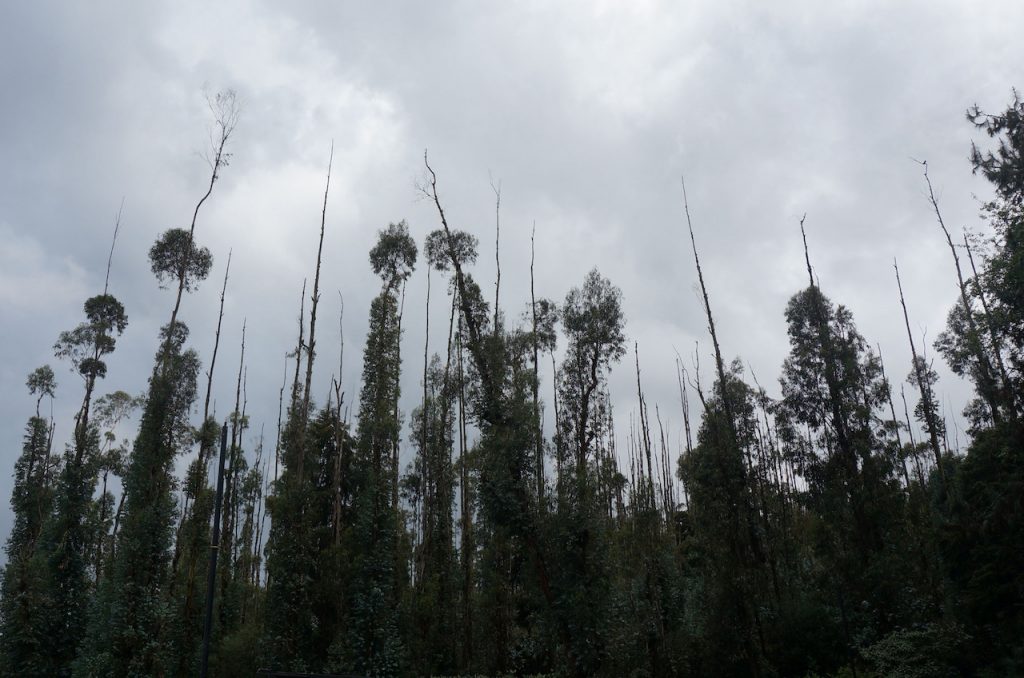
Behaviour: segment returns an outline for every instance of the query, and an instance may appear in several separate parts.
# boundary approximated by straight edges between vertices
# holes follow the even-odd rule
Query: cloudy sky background
[[[683,217],[679,179],[685,172],[697,236],[724,352],[747,360],[772,395],[787,346],[783,310],[789,297],[806,283],[797,221],[805,211],[813,261],[826,294],[851,307],[862,335],[882,346],[889,373],[902,379],[910,365],[892,269],[898,255],[915,332],[934,339],[957,292],[949,254],[926,200],[920,169],[909,158],[926,158],[949,226],[980,228],[977,199],[990,195],[965,158],[977,132],[963,119],[968,104],[999,111],[1022,81],[1024,6],[1018,2],[787,2],[580,2],[335,3],[201,2],[13,3],[0,10],[0,397],[0,497],[8,497],[25,421],[34,406],[22,384],[31,368],[51,362],[60,382],[55,409],[58,442],[68,439],[82,381],[51,355],[57,333],[82,321],[81,302],[101,291],[114,217],[124,196],[124,213],[110,287],[126,306],[130,321],[99,391],[144,392],[160,326],[169,316],[173,294],[160,290],[148,269],[147,250],[160,231],[187,224],[209,174],[203,159],[209,122],[202,89],[235,88],[244,105],[227,168],[200,217],[196,237],[215,254],[212,277],[182,304],[194,346],[208,363],[224,262],[234,249],[214,395],[221,416],[231,407],[241,325],[247,319],[248,396],[254,436],[262,423],[273,441],[285,352],[294,345],[302,278],[312,278],[325,170],[333,139],[334,167],[325,241],[315,394],[322,401],[338,362],[338,290],[344,294],[345,391],[356,399],[369,303],[379,287],[366,261],[378,229],[404,218],[419,243],[439,222],[417,189],[428,147],[450,222],[482,240],[477,275],[487,289],[494,277],[494,183],[501,182],[502,307],[512,320],[529,300],[530,228],[535,221],[537,294],[560,300],[594,265],[623,290],[629,340],[638,342],[648,403],[659,405],[676,444],[681,426],[673,351],[689,355],[699,340],[706,381],[712,364]],[[404,324],[404,412],[416,405],[423,343],[425,275],[422,265],[409,283]],[[631,353],[611,378],[622,435],[636,402]],[[960,410],[970,390],[941,368],[948,417]],[[431,343],[442,350],[448,314],[435,283]],[[2,510],[0,536],[9,532],[10,512]]]

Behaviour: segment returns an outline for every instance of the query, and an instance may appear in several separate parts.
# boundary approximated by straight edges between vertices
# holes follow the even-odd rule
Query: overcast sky
[[[814,266],[827,295],[851,308],[862,334],[881,345],[890,374],[902,379],[911,364],[891,266],[898,255],[915,333],[934,339],[956,294],[951,260],[924,195],[920,168],[910,158],[927,159],[948,225],[980,228],[977,199],[989,194],[966,160],[971,140],[979,136],[963,118],[968,104],[998,111],[1022,82],[1024,6],[1021,2],[557,2],[465,3],[190,2],[6,3],[0,15],[0,497],[9,498],[12,469],[33,404],[23,384],[30,369],[49,362],[58,374],[57,440],[67,440],[82,381],[52,357],[57,333],[82,321],[81,302],[101,291],[115,213],[125,200],[110,289],[126,305],[129,322],[98,391],[144,392],[160,327],[174,302],[149,273],[146,251],[160,231],[187,225],[207,179],[208,116],[202,91],[234,88],[243,104],[230,161],[199,219],[196,238],[215,254],[212,277],[182,304],[194,346],[208,363],[226,254],[234,252],[214,394],[221,416],[231,407],[242,322],[247,319],[248,398],[256,435],[262,423],[273,441],[285,352],[294,345],[303,277],[312,277],[327,156],[334,142],[334,169],[327,218],[315,395],[322,401],[338,362],[338,290],[344,295],[345,391],[355,400],[369,303],[380,287],[366,260],[378,229],[404,218],[418,243],[439,221],[418,190],[428,147],[450,223],[481,238],[478,280],[494,290],[494,183],[501,182],[501,304],[511,321],[529,300],[530,228],[535,221],[537,294],[560,300],[594,265],[623,290],[629,340],[638,342],[648,404],[658,404],[675,443],[682,425],[673,363],[675,348],[688,357],[699,340],[706,381],[712,363],[681,206],[680,177],[685,173],[696,234],[725,355],[743,357],[772,395],[787,347],[783,311],[788,298],[806,284],[797,222],[805,211]],[[425,274],[422,265],[409,283],[404,325],[404,412],[415,406],[423,344]],[[636,401],[631,352],[610,380],[623,433]],[[950,416],[961,408],[970,389],[943,370],[942,392]],[[442,350],[447,314],[435,284],[431,342]],[[9,532],[10,511],[1,510],[0,537]]]

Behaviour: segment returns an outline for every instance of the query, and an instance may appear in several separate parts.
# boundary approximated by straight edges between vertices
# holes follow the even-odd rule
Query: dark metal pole
[[[220,521],[223,490],[224,460],[226,456],[227,434],[227,423],[222,425],[220,453],[218,462],[215,507],[209,558],[205,610],[204,630],[201,655],[200,678],[206,678],[207,674],[212,627],[212,619],[215,585],[216,572],[220,535]]]

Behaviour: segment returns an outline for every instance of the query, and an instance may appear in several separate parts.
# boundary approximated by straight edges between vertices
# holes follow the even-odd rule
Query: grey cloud
[[[743,356],[770,392],[787,347],[782,313],[788,297],[806,283],[797,223],[805,211],[815,268],[828,295],[852,308],[863,335],[882,344],[890,375],[901,378],[910,364],[890,264],[899,255],[915,331],[936,335],[954,298],[951,264],[924,197],[920,171],[908,157],[929,158],[949,224],[978,224],[974,194],[987,191],[965,161],[972,132],[962,110],[975,101],[992,109],[1004,104],[1024,53],[1017,32],[1024,10],[1017,2],[941,8],[931,3],[773,3],[769,9],[710,3],[421,4],[228,3],[11,6],[0,23],[0,75],[6,102],[0,113],[0,225],[17,246],[42,251],[38,273],[17,279],[31,307],[0,294],[0,468],[11,469],[31,404],[20,385],[31,367],[54,360],[49,349],[58,332],[79,322],[81,300],[100,286],[116,205],[126,196],[125,225],[114,263],[113,290],[126,304],[131,324],[112,359],[105,389],[142,390],[170,299],[150,277],[144,253],[161,229],[186,224],[205,179],[203,85],[237,88],[245,104],[229,166],[201,218],[196,236],[215,254],[214,272],[183,309],[195,345],[208,363],[223,265],[234,250],[216,392],[218,413],[230,409],[242,318],[248,319],[249,410],[272,441],[285,352],[294,344],[302,279],[312,274],[328,146],[335,142],[335,172],[328,212],[319,367],[315,392],[324,398],[337,361],[337,289],[345,295],[345,386],[349,403],[356,397],[367,306],[378,288],[365,259],[377,229],[405,217],[419,241],[438,223],[416,188],[427,146],[454,226],[473,231],[482,240],[478,279],[492,282],[494,204],[488,175],[502,182],[502,300],[508,318],[517,317],[528,299],[529,232],[537,221],[537,293],[559,299],[595,264],[624,291],[629,336],[638,343],[647,399],[679,428],[674,348],[687,357],[698,340],[708,381],[708,346],[682,214],[679,178],[685,172],[698,241],[726,354]],[[415,406],[425,287],[422,265],[407,290],[403,410]],[[611,380],[618,413],[624,418],[637,406],[629,356]],[[67,435],[79,384],[61,365],[57,431]],[[446,318],[441,295],[434,295],[431,345],[443,346]],[[942,387],[957,410],[969,390],[943,370]],[[9,472],[0,472],[0,496],[10,494]]]

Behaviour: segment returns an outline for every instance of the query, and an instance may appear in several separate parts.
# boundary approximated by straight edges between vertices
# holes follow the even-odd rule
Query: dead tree
[[[945,486],[945,476],[942,463],[942,455],[938,437],[938,430],[934,415],[934,405],[932,401],[930,387],[925,380],[923,360],[919,359],[909,321],[907,308],[904,297],[897,263],[894,259],[894,268],[909,342],[911,349],[915,376],[923,404],[923,408],[931,446],[939,473],[940,480]]]

